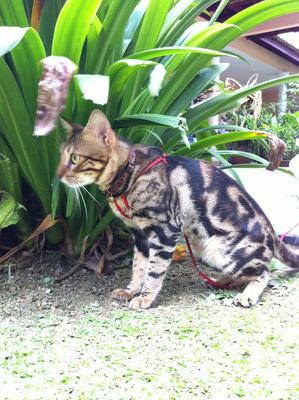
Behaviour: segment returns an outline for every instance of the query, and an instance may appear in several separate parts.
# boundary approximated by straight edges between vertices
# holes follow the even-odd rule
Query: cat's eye
[[[77,164],[78,163],[80,159],[80,155],[76,154],[77,153],[72,153],[70,157],[70,159],[73,164]]]

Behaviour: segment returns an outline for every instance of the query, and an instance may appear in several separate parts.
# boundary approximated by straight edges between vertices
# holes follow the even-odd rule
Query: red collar
[[[117,197],[121,195],[127,188],[130,178],[134,170],[135,166],[135,161],[136,155],[135,150],[131,150],[130,155],[128,161],[125,165],[116,175],[112,182],[111,186],[108,190],[104,192],[105,195],[111,197]]]

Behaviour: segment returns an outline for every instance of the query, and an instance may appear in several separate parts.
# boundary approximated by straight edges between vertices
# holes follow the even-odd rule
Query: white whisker
[[[88,194],[96,203],[102,207],[102,206],[99,202],[86,188],[87,187],[81,186],[80,187],[85,190]]]
[[[76,199],[76,203],[79,207],[80,212],[81,214],[81,204],[78,193],[77,188],[79,187],[75,186],[73,187]]]
[[[80,189],[80,186],[76,187],[78,188],[78,192],[80,196],[81,197],[85,212],[86,218],[86,222],[88,218],[88,215],[86,203],[83,195]]]

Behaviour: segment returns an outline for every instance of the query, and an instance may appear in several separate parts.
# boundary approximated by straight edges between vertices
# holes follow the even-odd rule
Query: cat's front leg
[[[144,309],[150,307],[156,298],[161,289],[166,273],[171,262],[171,258],[175,248],[179,235],[179,230],[176,231],[173,226],[162,226],[152,228],[149,232],[149,260],[144,278],[144,283],[140,295],[132,299],[130,303],[130,308],[135,309],[143,308]]]
[[[141,230],[132,231],[133,233],[135,243],[134,244],[134,252],[132,270],[132,276],[131,280],[126,289],[117,289],[113,292],[112,297],[120,301],[130,301],[133,297],[135,295],[140,293],[142,288],[146,269],[148,264],[149,251],[149,247],[148,240],[145,234]]]

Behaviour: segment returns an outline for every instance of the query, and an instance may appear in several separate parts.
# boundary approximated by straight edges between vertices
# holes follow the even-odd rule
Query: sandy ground
[[[0,288],[0,398],[12,400],[97,399],[119,400],[152,399],[158,400],[221,399],[261,399],[286,400],[299,398],[299,292],[298,287],[299,277],[290,279],[274,278],[258,306],[251,309],[244,309],[233,306],[231,301],[236,292],[211,289],[202,284],[187,259],[183,264],[174,264],[167,276],[163,290],[154,308],[139,313],[113,301],[110,296],[113,289],[123,286],[129,280],[130,268],[120,269],[111,275],[98,278],[91,272],[82,270],[61,283],[54,283],[55,272],[61,272],[62,267],[59,255],[45,252],[42,258],[15,260],[2,273]]]

